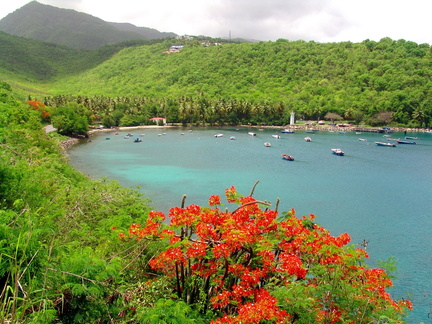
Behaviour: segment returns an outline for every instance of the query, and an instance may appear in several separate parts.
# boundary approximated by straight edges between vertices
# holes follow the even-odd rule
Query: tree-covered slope
[[[118,24],[106,22],[100,19],[87,14],[78,12],[74,10],[57,8],[52,6],[41,4],[36,1],[31,2],[0,20],[0,30],[15,35],[78,49],[95,49],[105,45],[131,40],[146,40],[166,38],[177,36],[173,33],[163,33],[153,29],[144,27],[138,27],[131,25]]]
[[[46,82],[52,79],[67,75],[80,73],[94,67],[103,62],[122,48],[149,43],[148,41],[131,41],[104,46],[96,50],[88,51],[74,49],[67,47],[45,42],[38,41],[12,35],[0,31],[0,68],[19,77],[35,81]]]
[[[94,95],[166,98],[194,97],[219,100],[231,98],[257,103],[267,102],[273,104],[282,103],[285,109],[293,110],[308,118],[324,117],[327,112],[333,112],[352,119],[357,112],[369,116],[379,112],[389,111],[394,112],[396,122],[407,123],[413,114],[431,114],[431,72],[432,55],[430,46],[402,40],[396,41],[386,38],[378,42],[367,40],[361,43],[323,43],[280,40],[276,42],[225,44],[217,46],[203,46],[197,42],[185,42],[179,53],[164,53],[171,43],[166,42],[151,46],[145,46],[126,49],[94,68],[74,77],[64,79],[54,85],[56,94]]]

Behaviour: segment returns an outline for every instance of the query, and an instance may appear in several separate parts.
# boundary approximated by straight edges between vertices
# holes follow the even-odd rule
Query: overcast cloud
[[[429,27],[430,14],[432,7],[432,1],[428,0],[397,1],[391,0],[234,0],[123,0],[119,1],[109,0],[102,1],[92,0],[39,0],[39,2],[61,8],[72,9],[89,14],[110,22],[128,22],[140,27],[149,27],[164,32],[173,32],[180,35],[204,35],[214,37],[223,37],[242,38],[267,41],[282,38],[290,40],[311,40],[319,42],[338,42],[345,41],[360,42],[366,39],[378,41],[382,38],[389,37],[396,40],[403,39],[420,43],[432,43]],[[29,0],[15,0],[2,3],[0,10],[0,19],[29,2]]]

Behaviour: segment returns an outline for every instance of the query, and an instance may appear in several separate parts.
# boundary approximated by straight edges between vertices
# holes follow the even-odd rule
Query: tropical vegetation
[[[2,82],[0,88],[0,316],[3,323],[291,323],[369,323],[373,322],[402,323],[412,304],[407,300],[393,300],[386,290],[392,284],[390,270],[369,268],[365,260],[367,252],[349,244],[350,239],[348,233],[335,237],[315,222],[313,215],[297,217],[294,210],[279,213],[276,206],[253,199],[253,189],[248,196],[241,196],[233,186],[226,190],[226,207],[219,196],[210,197],[208,206],[186,205],[186,198],[169,212],[170,222],[164,221],[165,215],[151,209],[151,202],[136,190],[122,187],[117,182],[106,179],[91,179],[71,168],[60,144],[66,137],[55,132],[46,133],[43,127],[49,113],[41,102],[33,101],[23,102],[16,97],[9,84]],[[70,103],[60,111],[52,111],[51,119],[80,119],[71,111],[82,108]]]
[[[0,73],[0,219],[0,318],[6,323],[329,323],[402,323],[412,304],[407,300],[393,300],[386,290],[391,284],[391,270],[368,268],[366,251],[349,244],[349,234],[334,237],[316,222],[313,215],[298,217],[294,210],[279,212],[275,206],[253,199],[253,192],[243,197],[233,187],[226,190],[226,207],[219,196],[211,196],[208,206],[183,206],[171,208],[168,217],[151,209],[151,201],[136,190],[122,187],[117,182],[106,179],[91,179],[71,168],[60,144],[70,136],[86,136],[90,125],[96,123],[106,126],[132,126],[149,124],[152,117],[165,117],[168,123],[204,125],[246,124],[286,125],[292,111],[298,118],[334,121],[345,119],[357,124],[429,127],[432,115],[431,92],[432,51],[430,45],[386,38],[377,41],[326,43],[280,40],[275,42],[235,43],[196,37],[148,42],[129,42],[107,46],[91,51],[81,51],[0,33]],[[46,133],[43,127],[51,123],[58,131]]]
[[[77,73],[59,71],[55,77],[44,81],[45,95],[38,94],[32,97],[49,106],[60,106],[72,101],[83,104],[95,114],[97,119],[108,125],[125,126],[145,123],[148,118],[158,116],[166,117],[167,122],[189,124],[253,124],[284,125],[288,123],[290,112],[295,111],[297,119],[348,120],[357,124],[420,127],[429,127],[432,115],[431,94],[431,72],[432,52],[429,45],[402,40],[395,41],[385,37],[378,42],[367,40],[361,43],[325,43],[279,40],[275,42],[245,43],[220,43],[201,40],[168,40],[150,45],[126,47],[117,51],[110,56],[99,56],[103,61],[92,61],[90,53],[75,58],[88,58],[77,66]],[[165,53],[171,46],[180,43],[185,46],[177,53]]]

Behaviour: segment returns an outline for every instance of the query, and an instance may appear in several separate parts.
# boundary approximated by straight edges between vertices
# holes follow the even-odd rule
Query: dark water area
[[[396,143],[391,139],[404,138],[404,133],[395,133],[385,137],[381,134],[348,132],[342,135],[337,132],[319,131],[312,134],[301,131],[290,134],[283,134],[278,130],[237,129],[232,128],[208,129],[132,129],[134,137],[124,138],[127,132],[111,132],[94,135],[91,141],[74,146],[68,151],[71,164],[77,169],[94,178],[105,177],[119,181],[122,185],[140,189],[143,194],[151,199],[154,209],[167,213],[170,207],[179,206],[183,194],[187,195],[186,204],[207,205],[208,198],[215,194],[224,195],[224,190],[234,185],[242,195],[248,195],[256,181],[260,181],[254,192],[255,198],[273,203],[280,198],[279,212],[295,208],[298,215],[315,214],[318,223],[330,230],[332,234],[349,233],[355,245],[367,239],[370,266],[377,266],[377,261],[395,257],[398,268],[395,273],[394,286],[390,291],[394,299],[406,298],[413,302],[414,308],[408,319],[409,323],[432,323],[431,305],[432,301],[432,241],[431,237],[432,213],[432,134],[410,133],[406,135],[419,137],[416,145],[399,144],[395,147],[384,147],[375,145],[376,141]],[[345,152],[345,156],[337,156],[331,153],[331,148],[340,148]],[[286,161],[281,158],[282,152],[294,156],[295,161]],[[143,142],[133,143],[138,135]],[[311,143],[304,140],[305,136],[312,137]],[[255,132],[256,136],[247,135],[249,130]],[[264,142],[270,142],[272,147],[265,147]],[[214,137],[218,133],[223,133],[223,137]],[[280,139],[273,138],[275,134],[281,135]],[[230,136],[235,136],[235,140],[230,140]]]

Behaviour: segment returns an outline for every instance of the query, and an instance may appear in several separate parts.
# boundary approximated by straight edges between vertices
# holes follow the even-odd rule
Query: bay
[[[429,296],[432,292],[432,243],[431,239],[432,211],[432,134],[412,133],[407,135],[420,137],[416,145],[398,145],[394,147],[382,147],[375,145],[375,141],[388,141],[382,134],[374,133],[357,134],[350,132],[343,134],[321,131],[311,134],[299,130],[292,134],[281,134],[280,130],[268,129],[261,131],[256,129],[214,128],[159,128],[155,129],[135,129],[133,135],[141,138],[142,142],[134,143],[133,138],[124,138],[126,131],[102,133],[92,136],[91,142],[84,142],[73,147],[68,151],[70,162],[75,168],[94,178],[105,177],[119,181],[122,185],[137,188],[152,201],[152,207],[166,214],[171,207],[180,205],[182,197],[186,193],[186,204],[206,205],[209,197],[215,194],[224,195],[224,189],[234,185],[241,194],[248,195],[255,183],[259,181],[254,192],[254,198],[268,201],[275,205],[276,199],[280,198],[279,211],[286,211],[294,207],[298,216],[309,214],[318,215],[316,221],[336,235],[347,232],[352,238],[352,244],[359,244],[367,239],[371,266],[377,266],[378,261],[394,257],[398,267],[395,272],[394,287],[389,290],[394,299],[407,298],[414,302],[414,309],[408,319],[410,323],[432,323],[431,300]],[[346,156],[337,156],[331,153],[331,148],[341,148]],[[293,155],[296,161],[286,161],[281,158],[282,153]],[[402,133],[391,134],[392,139],[405,137]],[[312,137],[312,142],[305,142],[304,136]],[[272,138],[273,133],[280,135],[280,139]],[[215,133],[223,133],[223,137],[215,137]],[[264,142],[271,142],[271,147],[264,146]],[[256,136],[247,135],[249,131],[255,132]],[[230,140],[230,136],[235,136],[235,140]],[[361,137],[368,141],[358,141]]]

